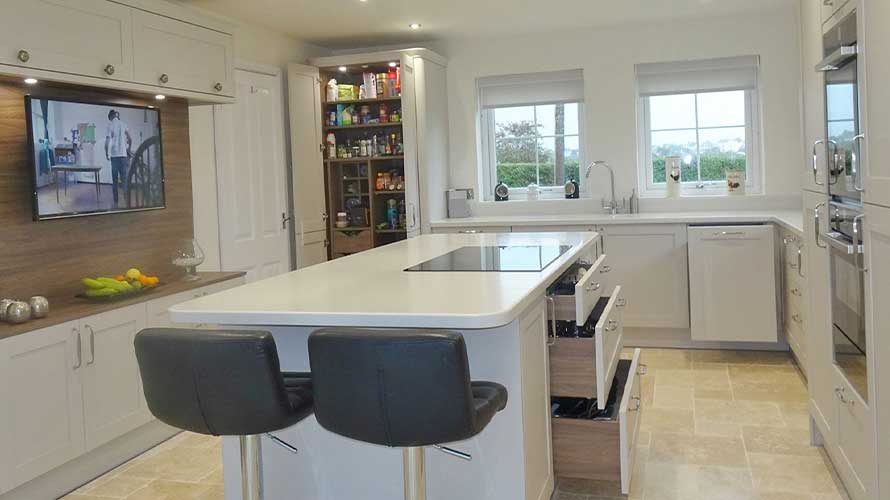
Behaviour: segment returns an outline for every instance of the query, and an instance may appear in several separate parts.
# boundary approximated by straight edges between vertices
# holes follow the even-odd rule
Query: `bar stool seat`
[[[135,337],[135,349],[149,410],[161,421],[174,427],[201,434],[240,437],[242,449],[242,479],[244,500],[261,498],[261,472],[259,468],[260,436],[265,434],[276,443],[296,453],[297,449],[270,433],[290,427],[313,413],[312,374],[297,372],[281,372],[276,346],[271,333],[260,331],[203,330],[168,328],[154,328],[141,331]]]
[[[403,448],[405,499],[420,500],[425,499],[424,446],[431,446],[466,459],[471,459],[470,455],[445,447],[441,444],[466,440],[482,432],[498,412],[506,408],[508,397],[507,388],[495,382],[471,381],[464,338],[459,333],[435,331],[396,331],[328,329],[314,332],[309,336],[309,355],[312,372],[316,419],[322,427],[334,433],[368,443]]]

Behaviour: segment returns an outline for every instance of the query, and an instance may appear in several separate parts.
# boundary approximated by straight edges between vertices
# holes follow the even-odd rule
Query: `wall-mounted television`
[[[42,220],[99,214],[159,209],[165,208],[164,176],[160,116],[159,110],[152,107],[78,101],[62,98],[30,95],[25,100],[31,163],[34,220]]]

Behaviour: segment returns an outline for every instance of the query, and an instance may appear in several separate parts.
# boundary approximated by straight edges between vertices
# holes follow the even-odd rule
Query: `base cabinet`
[[[829,446],[829,451],[838,472],[853,500],[864,500],[875,498],[873,484],[875,460],[873,411],[867,400],[859,395],[836,366],[832,366],[835,377],[834,391],[836,399],[834,416],[836,420],[835,427],[834,446]]]

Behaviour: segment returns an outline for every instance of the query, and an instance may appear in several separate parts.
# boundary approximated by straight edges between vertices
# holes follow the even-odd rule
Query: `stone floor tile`
[[[749,365],[790,365],[792,361],[791,353],[778,351],[741,351],[719,350],[692,350],[693,362],[693,366],[699,363],[719,363]]]
[[[689,410],[693,409],[693,397],[694,389],[690,387],[666,386],[656,385],[654,396],[653,407],[660,408],[666,408],[685,409]]]
[[[807,430],[784,427],[745,426],[741,429],[746,450],[751,453],[761,453],[781,455],[810,456],[819,456],[819,449],[810,445],[809,433]]]
[[[224,500],[224,495],[222,485],[203,485],[192,483],[170,481],[159,479],[150,483],[145,487],[128,496],[126,500]]]
[[[766,492],[783,491],[802,494],[837,494],[837,487],[830,471],[820,456],[798,456],[752,453],[748,453],[755,490]]]
[[[715,422],[732,423],[742,425],[780,425],[784,422],[777,404],[771,402],[749,401],[733,401],[702,399],[695,399],[695,419]]]
[[[657,432],[666,432],[692,434],[694,430],[693,410],[655,408],[650,406],[644,410],[641,422],[641,430],[652,432],[653,434]]]
[[[649,463],[667,463],[683,465],[709,466],[743,468],[748,468],[745,447],[740,437],[730,437],[697,435],[693,437],[681,434],[659,433],[654,433],[650,447],[649,458]]]

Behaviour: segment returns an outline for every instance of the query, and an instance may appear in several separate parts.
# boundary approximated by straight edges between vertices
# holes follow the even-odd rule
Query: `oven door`
[[[834,361],[863,400],[868,401],[867,351],[865,329],[864,273],[861,268],[864,257],[861,244],[855,244],[841,233],[834,232],[822,235],[823,240],[829,244],[830,252],[831,287],[831,315],[832,321]]]
[[[854,57],[844,62],[839,68],[825,73],[826,119],[826,135],[828,139],[829,159],[829,188],[831,195],[847,199],[860,200],[861,174],[861,156],[860,152],[861,142],[857,72],[858,60]]]

